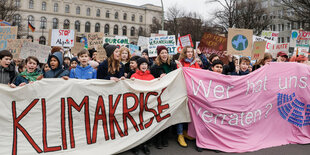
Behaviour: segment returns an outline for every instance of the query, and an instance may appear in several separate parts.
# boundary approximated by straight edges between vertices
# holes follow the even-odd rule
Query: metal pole
[[[161,0],[162,8],[162,20],[161,24],[162,26],[162,30],[164,30],[164,9],[163,0]]]
[[[29,17],[28,17],[27,30],[27,40],[29,36]]]

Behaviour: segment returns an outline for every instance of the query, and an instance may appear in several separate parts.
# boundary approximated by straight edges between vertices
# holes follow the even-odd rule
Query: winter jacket
[[[160,75],[166,73],[164,74],[169,74],[165,72],[163,67],[162,66],[163,64],[159,66],[158,66],[155,62],[151,68],[151,74],[156,78],[160,77]],[[169,67],[172,72],[174,70],[178,68],[177,67],[176,63],[172,60],[171,59]]]
[[[18,75],[14,81],[13,80],[14,85],[18,86],[22,83],[24,83],[28,84],[29,82],[25,77],[21,75],[22,73]],[[39,75],[41,75],[41,72],[38,68],[35,72]]]
[[[181,61],[180,59],[180,62],[184,68],[185,67],[196,68],[201,69],[197,62],[194,60],[194,61],[190,63],[191,62],[185,62],[183,58]]]
[[[5,84],[12,83],[15,78],[17,74],[17,72],[15,70],[15,66],[12,62],[7,68],[2,68],[4,67],[0,66],[0,83]]]
[[[85,67],[82,67],[78,65],[75,69],[71,69],[69,78],[85,79],[96,79],[97,77],[97,71],[94,69],[89,65]]]
[[[154,77],[150,72],[149,70],[148,70],[144,72],[140,70],[137,70],[136,73],[135,73],[130,77],[133,78],[142,80],[146,80],[149,81],[154,79]]]
[[[231,71],[231,75],[241,76],[246,75],[250,73],[249,70],[244,71],[246,72],[240,70],[239,73],[235,72],[236,71],[232,72]]]
[[[199,56],[203,64],[201,65],[204,66],[200,68],[204,69],[208,69],[211,68],[211,65],[204,54],[200,54],[197,56]]]
[[[137,71],[133,70],[130,70],[130,72],[128,73],[126,78],[130,79],[132,75]]]
[[[122,78],[120,77],[124,76],[124,67],[122,63],[120,62],[121,67],[120,68],[118,72],[117,71],[113,74],[109,73],[108,70],[108,60],[104,60],[98,67],[97,74],[97,79],[105,79],[110,80],[111,77]]]
[[[50,55],[47,62],[50,68],[51,68],[50,61],[52,57],[56,58],[58,62],[58,67],[56,69],[52,69],[44,74],[44,78],[60,78],[64,76],[69,76],[69,71],[64,69],[63,69],[62,65],[63,67],[63,56],[61,52],[56,52],[52,55]]]

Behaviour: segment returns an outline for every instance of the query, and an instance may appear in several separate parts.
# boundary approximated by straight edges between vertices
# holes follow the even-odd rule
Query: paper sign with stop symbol
[[[68,47],[73,47],[74,45],[75,34],[74,30],[64,29],[53,29],[52,32],[51,42],[51,46],[55,46]]]

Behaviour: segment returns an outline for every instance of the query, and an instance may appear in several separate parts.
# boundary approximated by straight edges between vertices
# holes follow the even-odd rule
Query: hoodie
[[[96,79],[97,77],[97,71],[94,69],[89,65],[85,67],[82,67],[78,65],[75,69],[71,69],[69,78],[85,79]]]
[[[62,66],[63,66],[63,56],[61,52],[56,52],[49,56],[49,57],[47,62],[49,66],[51,69],[51,70],[47,72],[44,74],[44,78],[60,78],[64,76],[69,76],[69,72],[68,70],[64,70]],[[52,69],[50,64],[50,61],[52,57],[56,58],[58,62],[58,67],[56,69]]]
[[[5,84],[12,83],[15,78],[17,74],[15,70],[15,66],[12,62],[7,68],[5,68],[1,66],[0,67],[0,83]]]

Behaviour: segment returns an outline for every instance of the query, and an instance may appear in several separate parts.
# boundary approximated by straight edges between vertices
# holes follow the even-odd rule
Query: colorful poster
[[[10,39],[16,39],[17,37],[17,27],[7,26],[0,26],[0,51],[6,49],[7,49],[7,40]]]
[[[56,46],[69,47],[73,47],[75,42],[75,32],[74,30],[62,29],[53,29],[52,32],[51,42],[51,46]]]
[[[14,155],[19,154],[55,154],[78,155],[104,155],[118,154],[137,146],[150,139],[163,130],[172,125],[190,121],[190,117],[187,105],[187,97],[182,70],[180,69],[167,75],[160,80],[146,81],[137,80],[133,81],[128,79],[116,82],[109,80],[97,80],[99,79],[88,80],[70,79],[65,81],[62,79],[44,79],[20,88],[13,89],[4,84],[0,84],[0,97],[2,106],[0,110],[0,125],[1,129],[0,138],[0,154],[5,155],[10,154]]]
[[[253,30],[243,29],[237,29],[229,28],[228,37],[228,42],[227,46],[228,54],[237,55],[247,56],[251,56],[252,48]]]
[[[306,57],[308,57],[309,53],[309,46],[307,47],[295,47],[293,55],[297,55],[295,54],[298,53],[298,55],[302,55]]]
[[[271,44],[267,43],[266,48],[266,53],[270,53],[273,57],[274,58],[276,58],[277,54],[277,53],[281,51],[286,53],[287,55],[289,52],[289,43],[283,43],[275,44]]]
[[[309,95],[310,75],[310,67],[304,64],[292,63],[270,63],[252,74],[242,77],[228,76],[204,70],[183,68],[187,89],[189,101],[189,105],[192,121],[189,125],[189,135],[196,138],[196,144],[198,147],[227,152],[243,152],[254,151],[266,148],[288,144],[305,144],[310,143],[310,99]]]
[[[149,45],[148,47],[149,57],[155,57],[157,56],[157,52],[156,50],[157,46],[165,46],[167,47],[169,51],[168,51],[170,55],[173,55],[177,53],[177,51],[175,35],[171,35],[167,36],[153,37],[151,37],[149,39]]]
[[[254,42],[253,49],[252,53],[251,60],[259,60],[264,58],[264,56],[266,45],[267,42],[265,41],[256,41],[258,42]]]
[[[277,42],[279,35],[279,31],[262,31],[261,37],[265,38],[266,39],[271,40],[275,42]]]
[[[29,42],[24,42],[23,46],[22,46],[20,54],[20,58],[25,59],[29,56],[33,56],[37,57],[41,64],[42,63],[46,63],[48,58],[48,56],[51,50],[51,48],[50,46],[42,45],[37,43]]]
[[[25,42],[31,42],[31,39],[8,39],[7,41],[7,45],[6,49],[10,51],[12,54],[14,59],[16,58],[20,58],[20,54],[21,50],[22,47]]]
[[[129,44],[129,49],[132,55],[134,53],[140,52],[139,47],[139,46],[131,44]]]
[[[191,37],[191,36],[189,33],[188,35],[182,36],[178,38],[180,45],[182,48],[186,46],[189,46],[194,47]]]

